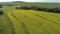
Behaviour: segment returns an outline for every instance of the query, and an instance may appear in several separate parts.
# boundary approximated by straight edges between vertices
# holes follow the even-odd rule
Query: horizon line
[[[15,2],[13,1],[4,1],[7,2]],[[20,1],[23,2],[28,2],[26,1]],[[46,1],[40,1],[43,2],[48,2]],[[56,2],[58,3],[60,3],[60,2]],[[51,1],[47,1],[50,2],[51,2]],[[33,0],[32,2],[34,2]],[[52,1],[52,2],[53,2],[53,1]],[[55,3],[55,2],[54,2],[54,3]]]

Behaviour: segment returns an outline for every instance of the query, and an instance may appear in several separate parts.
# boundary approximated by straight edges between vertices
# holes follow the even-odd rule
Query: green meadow
[[[12,3],[8,2],[4,2],[6,3],[0,3],[3,7],[4,8],[0,8],[0,10],[3,10],[3,15],[0,15],[0,34],[60,34],[60,13],[56,13],[46,12],[41,11],[29,10],[20,10],[22,9],[18,10],[15,8],[18,6],[27,6],[25,5],[32,6],[36,6],[50,8],[59,7],[60,5],[60,3],[33,3],[21,2],[23,3],[15,2],[10,2]],[[13,6],[6,6],[9,4],[10,5],[15,5]]]

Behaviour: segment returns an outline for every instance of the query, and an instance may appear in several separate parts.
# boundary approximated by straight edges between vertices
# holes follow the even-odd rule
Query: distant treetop
[[[14,1],[12,2],[19,3],[23,3],[25,1]]]

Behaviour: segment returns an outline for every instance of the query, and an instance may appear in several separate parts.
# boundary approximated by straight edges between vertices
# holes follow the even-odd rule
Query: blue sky
[[[0,0],[0,2],[6,2],[17,1],[21,1],[32,2],[60,2],[60,0]]]

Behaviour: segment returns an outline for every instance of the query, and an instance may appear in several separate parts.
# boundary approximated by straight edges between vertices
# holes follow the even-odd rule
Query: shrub
[[[4,12],[0,10],[0,15],[4,14],[2,13]]]
[[[2,8],[2,5],[0,5],[0,8]]]

